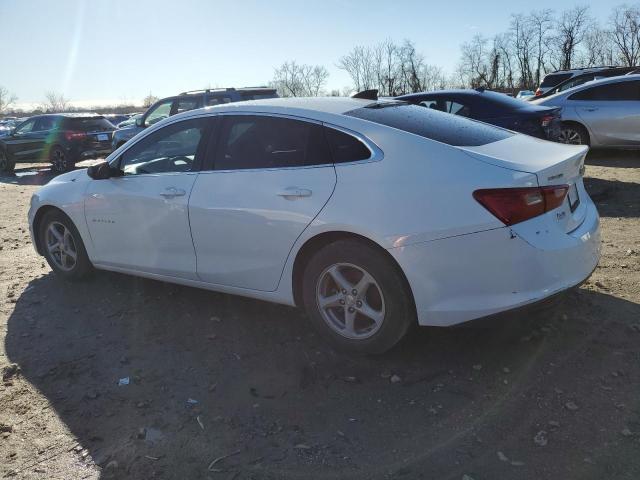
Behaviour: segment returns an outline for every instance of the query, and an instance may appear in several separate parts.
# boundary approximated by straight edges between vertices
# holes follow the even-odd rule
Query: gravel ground
[[[52,176],[43,166],[19,165],[17,177],[0,177],[0,369],[0,477],[64,479],[128,478],[295,479],[569,479],[640,479],[640,155],[628,152],[596,152],[589,155],[586,184],[602,214],[603,259],[589,282],[559,298],[552,308],[516,314],[471,328],[420,328],[391,352],[381,357],[352,357],[335,353],[310,331],[302,314],[292,308],[100,271],[87,283],[67,284],[54,277],[45,261],[34,253],[25,219],[31,193]]]

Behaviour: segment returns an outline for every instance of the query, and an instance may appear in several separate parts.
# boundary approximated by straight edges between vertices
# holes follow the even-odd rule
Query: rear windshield
[[[382,103],[361,108],[345,113],[348,115],[392,127],[430,139],[455,146],[479,146],[505,139],[513,135],[511,132],[486,124],[455,115],[445,113],[415,105],[403,103]]]
[[[88,132],[110,130],[114,130],[114,126],[105,118],[101,116],[97,117],[89,117],[71,118],[67,118],[66,123],[66,128],[74,130]]]
[[[555,86],[559,84],[559,83],[572,77],[572,73],[564,73],[560,74],[549,74],[545,76],[540,86],[540,87],[545,88],[550,88]]]

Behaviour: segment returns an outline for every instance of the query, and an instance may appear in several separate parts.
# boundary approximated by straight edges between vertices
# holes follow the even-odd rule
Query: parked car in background
[[[136,120],[141,117],[142,117],[143,113],[134,113],[125,120],[117,124],[117,128],[124,128],[130,126],[135,125]]]
[[[529,98],[529,100],[545,98],[555,94],[583,84],[592,81],[624,75],[635,72],[638,67],[612,67],[614,68],[602,69],[595,71],[579,74],[572,77],[547,90],[547,91],[534,97]]]
[[[306,308],[312,324],[337,348],[360,353],[382,353],[396,344],[414,324],[448,326],[536,302],[583,282],[598,264],[600,240],[598,213],[583,185],[582,170],[587,148],[542,141],[479,122],[403,102],[342,98],[293,98],[256,101],[185,112],[156,124],[108,157],[107,162],[58,177],[33,195],[28,216],[34,246],[60,277],[80,279],[94,267]]]
[[[105,156],[111,151],[111,135],[115,128],[110,122],[100,115],[89,113],[67,113],[63,114],[50,114],[34,116],[21,123],[8,135],[0,138],[0,172],[13,172],[16,163],[47,161],[52,164],[52,169],[57,172],[64,172],[74,168],[76,162],[80,160]]]
[[[20,121],[17,117],[6,117],[0,120],[0,137],[7,135],[15,128]]]
[[[479,89],[463,89],[459,90],[448,90],[410,94],[397,97],[397,99],[402,100],[429,108],[470,118],[537,137],[550,140],[556,140],[560,134],[560,122],[559,109],[536,106],[529,103],[500,93]]]
[[[515,98],[521,99],[525,99],[530,97],[534,97],[535,96],[535,92],[531,90],[520,90],[517,94]]]
[[[615,68],[615,66],[596,66],[598,67],[579,68],[567,70],[562,70],[556,71],[546,74],[534,95],[538,96],[542,95],[550,89],[556,86],[562,82],[566,81],[578,75],[589,73]]]
[[[602,80],[593,81],[546,98],[532,101],[532,103],[541,106],[558,107],[562,109],[562,120],[560,141],[571,144],[589,145],[593,147],[640,147],[640,75],[626,75]]]
[[[199,108],[227,103],[250,100],[274,98],[278,96],[275,89],[264,87],[248,87],[244,88],[209,89],[184,92],[176,96],[162,99],[151,106],[142,116],[137,119],[135,124],[122,129],[118,129],[113,136],[111,149],[115,150],[144,129],[165,118],[182,112]]]
[[[109,121],[113,125],[117,127],[118,124],[129,119],[131,115],[127,114],[103,114],[103,117]]]

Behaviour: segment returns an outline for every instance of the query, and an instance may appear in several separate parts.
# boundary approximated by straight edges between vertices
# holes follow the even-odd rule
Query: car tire
[[[71,170],[75,167],[75,161],[71,159],[69,154],[60,146],[56,145],[51,150],[49,156],[50,162],[52,166],[52,170],[57,173],[63,173],[67,172]]]
[[[15,169],[15,160],[11,159],[5,150],[0,149],[0,172],[7,173],[13,173]]]
[[[407,283],[398,266],[380,250],[364,242],[353,240],[340,240],[325,246],[314,254],[305,268],[302,284],[304,306],[312,324],[336,349],[350,353],[371,354],[384,353],[398,343],[416,321],[414,304]]]
[[[567,144],[582,145],[590,145],[589,135],[586,129],[580,125],[576,123],[568,122],[563,122],[561,126],[561,130],[558,142]]]
[[[43,255],[54,272],[67,280],[79,280],[88,276],[92,272],[93,267],[89,259],[82,239],[77,229],[71,219],[59,210],[52,210],[44,214],[38,226],[38,242]]]

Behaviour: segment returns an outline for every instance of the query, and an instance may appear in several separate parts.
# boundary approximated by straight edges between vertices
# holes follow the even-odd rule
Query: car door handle
[[[599,109],[596,107],[588,107],[584,109],[587,110],[585,111],[592,112],[597,111]]]
[[[172,198],[180,196],[184,196],[186,194],[186,190],[180,189],[173,187],[167,187],[164,191],[160,193],[160,197],[161,196],[165,198]]]
[[[288,187],[277,193],[277,195],[285,198],[286,199],[292,199],[304,197],[309,197],[312,195],[312,191],[309,189],[297,187]]]

